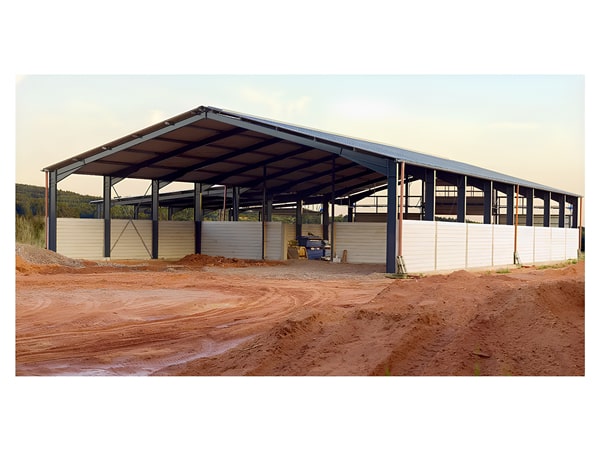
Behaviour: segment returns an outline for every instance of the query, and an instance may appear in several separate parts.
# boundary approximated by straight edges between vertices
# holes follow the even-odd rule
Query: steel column
[[[483,220],[484,224],[489,224],[493,223],[492,220],[493,196],[493,182],[490,180],[485,180],[483,183],[484,202]]]
[[[152,190],[151,194],[152,200],[151,212],[152,226],[152,259],[158,259],[158,250],[159,228],[159,180],[154,179],[156,180],[152,180]]]
[[[467,176],[465,175],[458,175],[457,178],[457,222],[466,223],[467,202],[466,198]]]
[[[329,240],[329,225],[330,221],[329,212],[329,202],[325,199],[327,198],[323,197],[322,208],[322,236],[324,240]]]
[[[565,227],[565,195],[561,194],[558,199],[559,207],[559,216],[558,227],[563,228]]]
[[[541,196],[543,201],[543,226],[545,227],[549,227],[551,226],[550,219],[550,209],[551,197],[550,192],[543,191]]]
[[[397,241],[396,243],[397,235],[398,207],[397,203],[398,199],[397,189],[398,179],[398,164],[396,160],[388,160],[388,172],[387,176],[388,180],[387,197],[387,214],[386,237],[386,273],[396,273]]]
[[[202,248],[202,238],[201,240],[202,228],[203,213],[202,206],[202,184],[195,182],[194,185],[194,230],[195,254],[201,254]]]
[[[507,185],[505,190],[507,204],[506,207],[506,225],[513,225],[515,216],[515,185]]]
[[[436,178],[437,172],[433,169],[426,169],[425,180],[425,215],[424,220],[433,221],[435,220],[436,187]]]
[[[56,171],[46,172],[47,176],[47,195],[46,230],[47,230],[46,249],[56,252],[57,248],[57,183],[58,183]]]
[[[526,191],[525,196],[527,201],[526,210],[526,226],[534,226],[534,204],[533,206],[534,198],[534,189],[529,187]]]
[[[297,200],[296,205],[296,214],[295,227],[296,233],[295,237],[297,238],[302,235],[302,221],[303,205],[303,201],[301,200]]]
[[[104,250],[103,254],[105,258],[109,258],[111,254],[111,196],[112,180],[110,176],[103,176],[103,208],[104,230]]]

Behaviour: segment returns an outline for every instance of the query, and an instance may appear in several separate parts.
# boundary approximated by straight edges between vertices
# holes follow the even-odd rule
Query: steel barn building
[[[72,257],[93,259],[114,258],[176,258],[195,253],[252,259],[286,259],[288,241],[311,232],[331,241],[332,254],[348,253],[348,262],[385,263],[387,272],[421,272],[563,260],[579,257],[581,196],[467,164],[394,147],[216,108],[202,106],[45,168],[47,197],[47,248]],[[104,184],[99,219],[57,218],[58,183],[73,174],[103,176]],[[112,199],[112,187],[124,179],[148,179],[152,193],[146,198]],[[111,219],[111,206],[116,202],[147,206],[151,219]],[[174,208],[194,207],[193,221],[159,220],[159,206]],[[302,224],[303,205],[322,204],[322,224]],[[295,225],[272,221],[273,208],[295,209]],[[230,220],[218,222],[203,220],[206,210],[228,208]],[[160,190],[174,181],[194,184],[190,191],[160,194]],[[238,221],[240,209],[260,208],[260,222]],[[367,214],[357,211],[381,192],[386,192],[381,204],[374,203]],[[333,220],[338,205],[344,205],[348,220],[339,223]]]

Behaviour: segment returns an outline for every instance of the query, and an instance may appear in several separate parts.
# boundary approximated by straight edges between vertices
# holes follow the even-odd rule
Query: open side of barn
[[[177,258],[193,252],[251,259],[286,259],[288,242],[311,232],[331,242],[332,255],[346,253],[348,262],[385,263],[387,272],[419,272],[575,259],[580,248],[581,196],[474,166],[395,147],[347,137],[221,109],[202,106],[46,168],[47,198],[47,248],[74,257],[93,259]],[[58,219],[56,204],[58,183],[73,174],[103,176],[104,186],[97,219]],[[147,198],[111,199],[112,187],[128,178],[149,180],[151,193]],[[110,211],[115,204],[128,204],[147,209],[149,218],[112,219]],[[169,218],[176,209],[193,208],[192,221],[159,220],[159,207],[169,207]],[[320,205],[320,224],[302,223],[306,205]],[[194,187],[188,191],[161,194],[159,190],[173,182],[189,183]],[[219,221],[205,221],[206,212],[218,209],[229,212]],[[258,210],[258,221],[240,221],[240,211]],[[273,221],[274,214],[285,212],[294,216],[294,224]],[[345,211],[345,222],[335,221],[336,209]]]

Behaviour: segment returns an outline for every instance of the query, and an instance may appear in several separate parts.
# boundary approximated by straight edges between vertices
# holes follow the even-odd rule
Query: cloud
[[[240,96],[246,101],[259,107],[263,114],[270,116],[275,119],[290,119],[304,113],[308,109],[311,99],[308,95],[293,96],[291,97],[286,93],[282,91],[272,91],[266,92],[255,88],[247,87],[243,87],[240,91]]]

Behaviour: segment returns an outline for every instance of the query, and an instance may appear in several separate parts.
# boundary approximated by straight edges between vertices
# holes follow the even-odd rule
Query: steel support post
[[[388,160],[387,189],[387,214],[386,237],[386,273],[396,273],[397,241],[396,243],[397,235],[398,207],[397,201],[398,199],[398,164],[396,160]]]
[[[431,221],[435,220],[436,187],[436,170],[430,169],[426,169],[425,180],[425,215],[424,220]]]
[[[46,224],[47,234],[46,245],[47,249],[56,252],[57,250],[57,191],[58,193],[57,184],[57,171],[47,172],[48,181],[47,182],[47,203]]]
[[[104,230],[104,250],[103,254],[105,258],[109,258],[111,254],[111,196],[112,180],[110,176],[103,176],[103,208]]]
[[[513,225],[515,216],[515,195],[516,189],[515,185],[507,185],[505,193],[506,195],[506,202],[507,202],[506,206],[505,221],[506,225]]]
[[[483,215],[483,224],[491,224],[492,222],[493,195],[493,183],[490,179],[483,182],[483,189],[484,197],[483,202],[484,206]]]
[[[151,198],[152,198],[151,214],[152,224],[152,259],[158,259],[158,251],[159,229],[159,180],[152,180]]]
[[[550,209],[551,197],[550,192],[548,192],[544,191],[543,193],[542,191],[543,209],[543,226],[546,227],[550,227]]]
[[[329,240],[329,225],[330,221],[329,212],[329,203],[325,197],[323,197],[322,208],[322,236],[324,240]]]
[[[579,224],[579,207],[578,198],[576,197],[572,197],[568,199],[571,206],[571,212],[572,210],[571,219],[571,227],[574,228],[578,228]]]
[[[558,196],[559,210],[558,227],[563,228],[565,227],[565,196],[566,195],[562,194]]]
[[[295,237],[297,238],[302,235],[302,221],[303,205],[303,201],[301,200],[297,200],[296,205],[296,212],[295,227],[296,233]]]
[[[525,196],[527,201],[526,208],[526,226],[534,226],[534,189],[530,188],[526,190]]]
[[[466,189],[467,187],[467,175],[458,175],[457,178],[457,222],[466,223],[467,205]]]
[[[202,250],[202,222],[203,218],[202,201],[202,184],[195,182],[194,185],[194,232],[195,254],[201,254]]]

